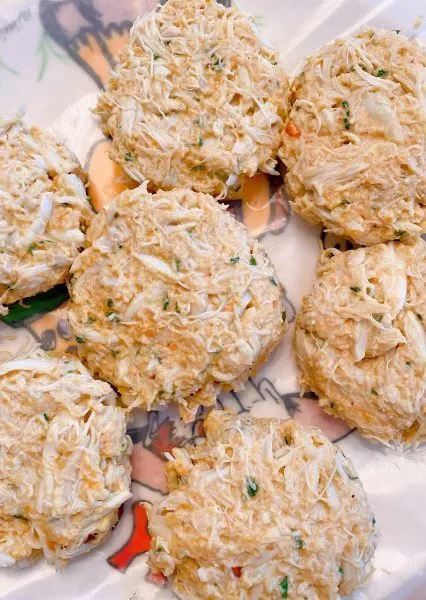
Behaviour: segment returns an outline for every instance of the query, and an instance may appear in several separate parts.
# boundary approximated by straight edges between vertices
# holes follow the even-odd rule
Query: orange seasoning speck
[[[298,137],[302,134],[301,133],[300,129],[291,121],[289,121],[286,126],[285,131],[290,137]]]

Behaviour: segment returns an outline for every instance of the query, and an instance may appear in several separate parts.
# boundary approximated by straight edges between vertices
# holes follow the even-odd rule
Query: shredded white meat
[[[372,571],[371,561],[375,548],[375,521],[362,486],[350,461],[317,429],[292,420],[258,419],[245,414],[235,415],[227,411],[213,410],[204,422],[207,441],[196,447],[174,448],[167,467],[169,494],[150,509],[149,524],[152,540],[149,564],[154,572],[161,572],[170,578],[175,593],[181,598],[211,600],[252,600],[290,598],[305,598],[309,600],[336,600],[352,592],[367,580]]]
[[[46,133],[34,127],[27,129],[17,118],[4,123],[0,131],[0,314],[7,314],[7,305],[46,290],[66,280],[71,262],[85,243],[84,231],[93,213],[85,193],[84,176],[77,158],[66,148]]]
[[[96,546],[104,540],[117,520],[117,509],[129,497],[131,440],[126,434],[125,411],[116,406],[116,396],[109,384],[94,379],[76,358],[51,358],[41,350],[31,349],[19,356],[2,357],[0,370],[0,566],[5,567],[39,558],[44,554],[48,562],[60,568],[71,558]]]
[[[319,402],[327,412],[341,417],[367,437],[388,444],[416,444],[426,439],[426,244],[421,238],[416,244],[408,246],[398,242],[391,242],[341,253],[337,250],[325,251],[321,257],[317,279],[310,294],[304,298],[301,311],[296,320],[295,335],[295,349],[303,387],[313,390],[319,397]]]
[[[102,119],[105,133],[113,138],[113,158],[138,182],[149,180],[153,190],[185,187],[223,197],[227,195],[228,187],[236,194],[241,187],[242,175],[252,176],[259,170],[275,175],[276,158],[286,105],[287,79],[277,61],[277,54],[260,42],[251,20],[234,7],[226,8],[212,0],[169,0],[161,9],[136,21],[131,30],[129,41],[119,55],[119,61],[99,99],[96,111]]]
[[[239,389],[268,357],[287,327],[282,301],[282,291],[271,263],[260,244],[249,236],[247,229],[210,196],[182,189],[150,195],[144,183],[136,189],[122,193],[97,216],[87,234],[91,247],[84,251],[73,264],[70,290],[69,321],[78,341],[80,355],[92,370],[118,388],[124,404],[130,408],[141,406],[148,409],[171,402],[178,404],[182,417],[192,421],[199,405],[213,405],[220,390]]]
[[[393,31],[367,29],[351,39],[339,39],[323,48],[307,60],[302,72],[294,81],[290,96],[291,110],[282,135],[282,144],[279,154],[288,169],[286,182],[295,210],[312,223],[322,223],[330,231],[364,246],[401,238],[405,241],[415,241],[426,229],[426,48],[419,43]]]

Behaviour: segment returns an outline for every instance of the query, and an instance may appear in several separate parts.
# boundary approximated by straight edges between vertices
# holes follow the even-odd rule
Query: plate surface
[[[91,176],[91,197],[98,208],[132,182],[108,158],[108,145],[90,111],[96,101],[96,94],[113,63],[113,57],[124,42],[130,25],[135,16],[153,8],[154,0],[0,0],[0,114],[4,115],[20,106],[26,106],[26,121],[48,127],[73,149]],[[291,329],[266,368],[238,394],[228,394],[220,398],[220,405],[262,416],[293,417],[321,427],[353,460],[368,494],[381,534],[375,560],[376,571],[369,587],[357,592],[353,600],[424,600],[426,596],[426,450],[399,455],[367,442],[341,422],[322,413],[311,398],[299,399],[295,366],[291,353]],[[7,600],[165,600],[175,597],[169,589],[159,587],[147,579],[146,552],[149,545],[143,501],[151,502],[165,491],[162,452],[194,440],[200,434],[200,422],[184,427],[172,410],[163,413],[137,414],[128,429],[134,441],[132,499],[126,505],[119,523],[109,541],[96,551],[75,561],[59,574],[42,562],[27,569],[0,570],[0,598]],[[289,73],[294,72],[304,57],[337,36],[352,32],[367,23],[397,29],[426,41],[426,27],[421,23],[425,0],[348,0],[240,0],[239,6],[254,16],[262,36],[280,51],[282,64]],[[265,245],[286,291],[287,312],[292,322],[303,296],[312,286],[321,232],[292,214],[278,182],[257,175],[246,188],[243,202],[232,202],[231,209]],[[34,315],[11,327],[0,323],[0,350],[9,350],[32,338],[53,353],[76,350],[65,320],[65,309],[63,305],[42,317]]]

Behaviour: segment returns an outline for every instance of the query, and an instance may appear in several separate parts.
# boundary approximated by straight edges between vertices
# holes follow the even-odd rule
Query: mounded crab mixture
[[[312,290],[303,300],[301,311],[296,320],[294,341],[302,388],[310,389],[318,395],[320,404],[327,412],[343,419],[365,436],[389,444],[416,444],[426,440],[426,243],[421,238],[416,244],[407,246],[397,241],[344,252],[326,250],[321,256],[316,280]]]
[[[162,8],[134,22],[129,40],[121,52],[116,66],[99,100],[96,112],[100,115],[105,133],[113,138],[113,159],[120,164],[132,178],[140,182],[148,180],[151,190],[184,187],[223,197],[230,191],[235,197],[240,193],[244,176],[253,176],[258,170],[276,175],[276,157],[280,141],[280,134],[286,113],[287,78],[278,64],[278,54],[260,41],[251,19],[234,7],[226,8],[213,0],[169,0]]]
[[[95,547],[105,539],[118,519],[118,509],[130,496],[130,464],[131,440],[126,434],[125,411],[116,406],[116,394],[108,384],[94,379],[76,358],[52,358],[40,350],[33,349],[15,356],[2,357],[0,371],[0,567],[6,567],[32,561],[44,555],[48,562],[59,568],[72,558]]]
[[[293,198],[293,208],[311,223],[324,225],[329,231],[363,245],[370,245],[394,239],[413,241],[426,231],[426,114],[425,109],[426,49],[422,44],[393,31],[368,29],[351,38],[338,39],[308,58],[301,73],[293,83],[290,95],[291,110],[282,135],[282,144],[279,153],[288,170],[286,177],[287,188]]]
[[[249,235],[247,229],[210,196],[182,189],[150,194],[144,184],[137,189],[124,192],[97,215],[87,235],[91,246],[80,255],[73,265],[70,289],[69,321],[77,340],[80,355],[92,371],[116,387],[125,406],[131,409],[138,406],[148,410],[174,402],[184,419],[192,421],[199,406],[214,404],[220,390],[241,389],[249,376],[254,374],[279,342],[287,327],[281,288],[272,265],[260,244]]]
[[[168,456],[167,471],[170,493],[150,509],[149,527],[152,537],[149,563],[154,573],[160,572],[169,578],[174,591],[180,598],[209,600],[280,599],[336,600],[354,591],[369,578],[372,571],[371,561],[375,548],[375,521],[362,486],[350,461],[317,429],[292,420],[258,419],[245,414],[235,415],[227,411],[213,410],[204,422],[206,441],[195,447],[176,448]]]
[[[73,153],[47,133],[35,127],[26,128],[18,118],[0,124],[0,314],[7,314],[9,304],[47,290],[66,280],[73,260],[85,244],[85,231],[93,213],[85,191],[85,178],[78,160]]]

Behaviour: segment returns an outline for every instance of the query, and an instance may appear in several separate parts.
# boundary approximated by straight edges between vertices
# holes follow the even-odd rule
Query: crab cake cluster
[[[73,265],[70,292],[69,320],[79,346],[80,354],[92,372],[113,384],[121,395],[122,402],[129,408],[139,406],[148,409],[175,402],[185,420],[192,420],[199,406],[214,404],[219,390],[242,389],[244,383],[268,357],[287,327],[280,286],[271,263],[257,241],[251,238],[246,228],[210,196],[182,189],[150,194],[144,184],[137,189],[123,193],[95,218],[88,232],[90,247],[79,256]]]
[[[10,121],[0,127],[0,314],[7,314],[9,304],[49,289],[66,280],[71,265],[85,241],[85,230],[92,214],[91,206],[86,195],[83,173],[76,157],[65,147],[48,134],[35,127],[28,129],[19,121]]]
[[[286,183],[293,200],[293,208],[311,223],[322,223],[329,231],[363,245],[369,245],[394,239],[413,240],[426,231],[426,177],[425,158],[426,114],[424,108],[424,83],[426,76],[426,48],[418,42],[392,31],[368,29],[353,38],[339,39],[320,50],[307,60],[302,72],[293,82],[291,94],[291,109],[283,134],[279,155],[288,168]]]
[[[0,364],[0,432],[1,451],[0,474],[0,566],[10,566],[23,560],[34,560],[43,554],[48,562],[60,567],[71,558],[96,546],[105,539],[118,518],[117,511],[120,505],[129,498],[131,440],[126,434],[125,414],[123,409],[116,407],[116,396],[109,384],[95,380],[77,359],[53,359],[40,350],[33,350],[28,353],[10,358]]]
[[[172,450],[167,468],[170,493],[151,509],[149,529],[153,537],[149,562],[154,572],[161,572],[170,578],[173,589],[180,598],[193,598],[238,600],[242,598],[304,598],[323,600],[336,599],[352,592],[367,579],[372,570],[371,560],[375,547],[375,520],[367,501],[366,495],[350,461],[318,429],[305,426],[293,420],[258,419],[245,414],[235,415],[227,411],[212,411],[204,422],[207,440],[198,446]]]
[[[276,175],[276,158],[286,108],[287,78],[278,64],[277,53],[260,42],[251,20],[234,7],[226,8],[213,0],[169,0],[161,9],[136,21],[131,30],[129,40],[119,55],[119,60],[99,100],[96,112],[100,115],[105,133],[113,138],[113,157],[132,178],[140,182],[149,180],[151,190],[184,187],[222,197],[226,196],[228,188],[237,195],[244,175],[253,176],[258,170]]]
[[[324,252],[321,258],[317,279],[310,294],[304,298],[301,311],[296,320],[295,347],[298,365],[301,371],[301,384],[318,395],[321,406],[328,412],[342,418],[355,427],[365,436],[387,444],[394,443],[415,444],[426,439],[426,243],[420,239],[417,244],[408,246],[397,242],[391,242],[341,253],[335,250]]]

